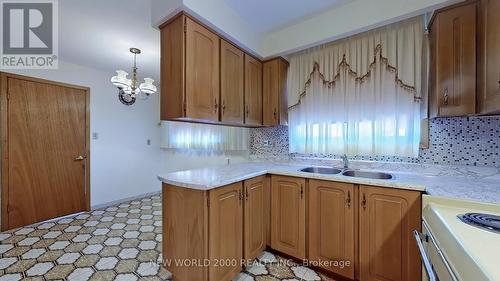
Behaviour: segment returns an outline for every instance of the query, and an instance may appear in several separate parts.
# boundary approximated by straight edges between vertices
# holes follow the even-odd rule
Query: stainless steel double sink
[[[364,170],[340,169],[328,167],[309,167],[299,170],[302,172],[322,174],[328,174],[333,175],[342,173],[343,176],[363,178],[378,179],[387,180],[392,179],[392,175],[387,173],[379,172],[368,171]]]

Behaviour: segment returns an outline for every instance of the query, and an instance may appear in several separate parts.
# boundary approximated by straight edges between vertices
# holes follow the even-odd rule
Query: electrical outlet
[[[149,147],[151,144],[151,140],[149,139],[147,139],[147,142],[146,142]]]
[[[93,140],[97,140],[99,138],[99,134],[97,132],[93,132],[92,134],[92,138]]]

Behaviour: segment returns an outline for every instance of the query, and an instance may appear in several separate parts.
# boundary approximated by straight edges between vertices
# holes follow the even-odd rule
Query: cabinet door
[[[279,64],[278,60],[272,60],[263,64],[263,124],[270,126],[279,124],[279,93],[280,89],[278,81],[279,81]]]
[[[437,112],[438,116],[462,116],[476,113],[476,4],[471,4],[446,10],[438,14],[434,26],[432,27],[435,38],[435,75],[434,102],[437,107]]]
[[[239,49],[226,41],[221,39],[221,117],[221,121],[240,124],[244,124],[244,102],[243,98],[244,90],[244,53]]]
[[[243,232],[242,234],[243,226],[242,222],[243,218],[242,205],[242,182],[211,190],[209,194],[209,256],[211,263],[209,270],[209,280],[230,280],[240,272],[243,246],[242,242]]]
[[[478,47],[479,45],[478,56],[479,61],[478,72],[478,77],[479,81],[478,86],[479,94],[478,94],[480,113],[500,113],[500,16],[500,1],[496,0],[482,0],[479,5],[479,23],[478,27],[479,37]]]
[[[262,176],[244,181],[245,200],[244,205],[244,254],[245,260],[252,260],[259,256],[264,250],[266,246],[266,221],[265,194],[266,190],[265,183],[265,176]]]
[[[421,281],[421,263],[412,231],[421,229],[421,196],[420,192],[365,186],[360,186],[359,211],[359,248],[360,280],[392,280]]]
[[[332,182],[315,180],[309,180],[309,188],[308,211],[309,225],[308,229],[309,237],[309,260],[325,262],[321,263],[323,268],[354,280],[354,256],[355,252],[354,237],[354,185],[350,184]],[[335,263],[349,260],[350,266],[342,267]]]
[[[262,63],[250,56],[245,53],[245,124],[250,125],[262,125]]]
[[[204,27],[190,19],[186,18],[186,73],[185,77],[186,81],[186,115],[188,118],[218,121],[219,105],[219,37]]]
[[[294,257],[301,259],[305,259],[305,179],[300,178],[277,176],[272,176],[271,213],[271,244],[273,249]]]

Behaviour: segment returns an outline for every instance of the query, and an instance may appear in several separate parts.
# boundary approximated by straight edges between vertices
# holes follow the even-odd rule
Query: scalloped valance
[[[378,58],[391,72],[395,72],[395,78],[398,85],[413,95],[416,102],[420,101],[422,94],[421,87],[422,55],[423,37],[424,33],[422,17],[417,17],[386,26],[316,47],[289,56],[288,91],[288,104],[289,108],[296,106],[304,94],[314,72],[318,71],[324,83],[332,87],[340,76],[341,69],[347,68],[350,76],[355,78],[357,82],[362,83],[371,73],[374,63]]]

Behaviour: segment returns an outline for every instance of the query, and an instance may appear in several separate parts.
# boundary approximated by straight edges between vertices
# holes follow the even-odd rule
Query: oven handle
[[[438,280],[434,271],[431,263],[428,257],[423,244],[422,242],[422,238],[424,235],[417,230],[414,230],[413,232],[420,254],[424,267],[428,277],[429,281],[438,281]]]

